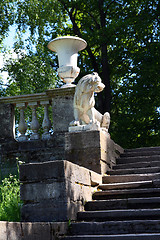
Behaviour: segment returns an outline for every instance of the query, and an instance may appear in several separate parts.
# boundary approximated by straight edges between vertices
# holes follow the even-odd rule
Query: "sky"
[[[3,43],[5,47],[6,46],[8,49],[12,49],[13,48],[14,40],[16,33],[16,26],[14,25],[12,27],[11,25],[9,29],[9,33],[8,36],[4,39]]]
[[[10,26],[8,36],[7,35],[3,42],[3,46],[7,49],[7,52],[9,49],[9,54],[0,53],[0,69],[3,68],[5,61],[6,60],[10,58],[10,57],[14,59],[17,59],[18,57],[16,53],[14,51],[14,44],[16,33],[16,26],[14,25],[12,26]],[[0,75],[2,77],[4,85],[5,84],[7,84],[7,78],[9,77],[7,72],[5,71],[3,71]]]
[[[11,26],[10,29],[8,36],[4,39],[3,44],[6,48],[13,51],[12,49],[13,49],[14,40],[15,34],[15,26]],[[0,69],[3,68],[5,60],[4,53],[0,53]],[[4,84],[8,83],[7,82],[8,73],[6,72],[2,72],[4,73],[0,73],[0,75],[3,79]],[[14,55],[13,57],[15,57]]]

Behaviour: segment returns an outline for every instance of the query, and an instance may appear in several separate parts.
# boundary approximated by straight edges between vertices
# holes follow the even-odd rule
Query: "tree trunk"
[[[110,112],[111,110],[111,94],[110,79],[109,66],[108,62],[107,49],[107,45],[106,43],[102,43],[101,46],[102,58],[101,56],[102,71],[102,75],[101,73],[102,80],[105,85],[105,88],[101,94],[99,94],[98,99],[99,99],[98,110],[102,113],[107,112],[105,111]],[[99,0],[99,9],[101,26],[102,32],[105,31],[106,19],[106,14],[103,9],[104,0]],[[103,39],[103,34],[102,37],[102,42],[104,38]]]
[[[110,79],[109,68],[107,56],[107,47],[105,44],[101,46],[102,56],[102,61],[101,59],[102,67],[102,75],[101,73],[102,80],[105,85],[105,87],[102,93],[100,93],[98,99],[99,97],[99,107],[98,107],[100,112],[103,113],[107,111],[108,112],[112,111],[111,110],[111,94]]]

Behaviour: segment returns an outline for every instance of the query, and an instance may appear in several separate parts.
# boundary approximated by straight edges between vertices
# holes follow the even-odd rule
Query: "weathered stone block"
[[[50,162],[35,163],[29,164],[24,164],[20,165],[20,181],[29,183],[30,182],[35,182],[44,181],[48,179],[52,179],[55,181],[61,181],[64,177],[64,165],[63,161],[59,161],[58,166],[59,164],[59,168],[55,167],[57,162],[52,161]]]
[[[39,202],[45,199],[53,199],[57,200],[65,198],[64,183],[64,181],[62,182],[53,181],[53,179],[51,183],[45,182],[32,183],[28,184],[23,184],[21,187],[21,199],[26,202],[26,201],[30,201]]]
[[[64,221],[68,221],[68,209],[67,202],[62,201],[53,199],[55,200],[47,200],[35,203],[25,204],[22,208],[21,212],[21,216],[22,220],[28,222],[28,221],[37,222],[49,222]]]
[[[0,221],[0,240],[55,240],[59,239],[59,237],[66,235],[68,228],[68,223],[66,222],[57,222],[59,223],[50,222],[13,222]]]
[[[7,240],[7,227],[6,222],[3,221],[3,223],[1,220],[0,225],[0,240]]]
[[[102,131],[84,131],[80,132],[69,132],[65,134],[65,146],[66,158],[67,160],[75,163],[81,166],[83,166],[96,172],[102,174],[106,173],[106,171],[110,169],[115,163],[116,159],[117,158],[119,153],[120,156],[120,151],[118,154],[118,146],[116,149],[116,144],[111,140],[108,134]]]
[[[33,223],[29,222],[27,223],[22,223],[23,240],[29,240],[27,239],[33,240],[38,239],[38,238],[43,240],[44,239],[50,239],[50,223],[43,223],[43,222],[36,224],[38,223]]]
[[[11,104],[5,104],[1,103],[0,106],[0,142],[5,141],[9,139],[14,139],[15,135],[15,123],[14,110],[14,106]]]
[[[64,160],[62,161],[46,162],[38,164],[24,164],[20,166],[20,179],[23,184],[21,186],[21,198],[24,202],[22,209],[22,221],[67,221],[70,219],[76,219],[76,212],[83,210],[85,202],[91,200],[94,187],[102,182],[102,176],[85,168]]]
[[[61,89],[61,95],[54,96],[52,103],[53,122],[53,130],[56,131],[68,131],[69,124],[74,118],[73,107],[73,103],[75,88],[73,87],[74,88],[65,89]]]
[[[107,143],[107,158],[108,158],[110,162],[110,166],[112,170],[112,166],[116,165],[116,159],[120,157],[120,154],[124,152],[124,149],[117,144],[111,139],[109,139]]]
[[[18,224],[15,222],[0,222],[0,240],[19,240],[23,239],[20,237],[22,237],[21,232],[21,225],[19,222]]]

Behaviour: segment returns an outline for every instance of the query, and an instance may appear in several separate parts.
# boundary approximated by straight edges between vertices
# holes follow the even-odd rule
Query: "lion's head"
[[[98,73],[93,72],[95,73],[89,74],[81,78],[78,83],[76,87],[76,89],[74,99],[74,103],[77,107],[77,105],[81,106],[83,105],[84,107],[84,100],[86,105],[88,99],[88,105],[91,98],[91,97],[94,98],[94,92],[99,92],[103,90],[105,86],[102,82],[101,79],[98,74]],[[94,103],[94,99],[92,99],[92,103],[90,102],[92,105],[93,107]]]
[[[84,93],[93,92],[99,92],[103,90],[105,86],[102,82],[100,77],[99,77],[98,73],[94,72],[91,74],[86,75],[80,79],[77,85],[76,90],[78,89],[80,91]]]

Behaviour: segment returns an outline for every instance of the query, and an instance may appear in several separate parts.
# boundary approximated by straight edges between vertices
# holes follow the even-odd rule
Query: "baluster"
[[[43,101],[39,102],[44,106],[44,117],[42,125],[44,132],[42,135],[42,139],[50,139],[51,135],[50,135],[49,131],[51,127],[51,122],[49,118],[48,107],[50,103],[48,102],[50,101]]]
[[[32,120],[30,126],[31,129],[33,133],[32,134],[30,138],[32,140],[38,140],[40,137],[38,131],[40,126],[37,118],[36,109],[38,105],[37,102],[32,102],[28,104],[32,110]]]
[[[25,141],[27,140],[27,136],[25,134],[27,129],[27,125],[25,121],[24,112],[24,110],[26,107],[25,103],[18,103],[20,104],[16,104],[17,108],[21,109],[20,110],[20,117],[18,129],[21,134],[18,138],[19,141]]]

